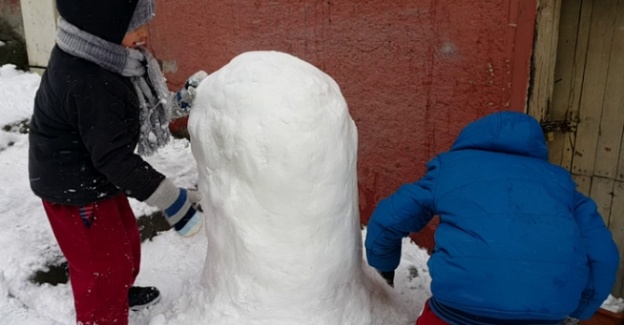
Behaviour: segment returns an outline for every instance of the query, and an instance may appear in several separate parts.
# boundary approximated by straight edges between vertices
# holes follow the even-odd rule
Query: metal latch
[[[549,121],[547,120],[540,122],[540,124],[544,133],[549,141],[553,141],[555,137],[555,132],[563,133],[576,132],[578,121],[563,120],[553,121]]]

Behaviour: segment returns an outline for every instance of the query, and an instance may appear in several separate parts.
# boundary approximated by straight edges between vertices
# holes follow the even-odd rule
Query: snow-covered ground
[[[35,272],[63,260],[62,255],[52,233],[39,199],[30,191],[27,168],[28,134],[19,133],[19,127],[4,128],[27,119],[31,115],[33,99],[41,78],[35,74],[18,71],[11,65],[0,66],[0,164],[0,325],[65,325],[74,323],[73,301],[69,284],[37,285],[30,280]],[[143,325],[188,324],[202,313],[203,306],[197,305],[193,298],[203,289],[199,283],[204,263],[207,241],[203,233],[188,239],[181,238],[173,231],[167,231],[143,243],[141,272],[137,280],[137,285],[156,285],[163,295],[161,302],[147,310],[131,313],[130,324]],[[405,304],[410,306],[410,319],[416,318],[425,301],[430,295],[429,287],[430,279],[426,263],[428,259],[428,254],[405,239],[403,247],[403,255],[395,280],[395,289]],[[196,169],[188,140],[175,140],[147,160],[157,169],[173,179],[179,186],[193,186],[197,179]],[[137,216],[149,214],[155,210],[140,202],[131,199],[131,204]]]
[[[12,65],[0,66],[0,325],[65,325],[74,324],[73,298],[69,284],[52,285],[48,284],[38,285],[30,280],[37,271],[45,271],[47,265],[58,264],[64,260],[52,233],[40,201],[30,190],[27,168],[28,138],[19,123],[26,120],[31,116],[34,95],[39,85],[40,77],[36,74],[19,71]],[[207,241],[203,232],[189,239],[182,238],[173,231],[165,231],[142,245],[142,268],[136,285],[156,285],[161,291],[163,300],[150,309],[139,312],[131,312],[129,324],[136,325],[196,324],[205,308],[197,303],[203,289],[199,283],[206,253]],[[426,263],[428,259],[427,253],[404,239],[403,254],[395,280],[395,288],[404,304],[409,306],[409,318],[415,320],[429,294],[430,279]],[[147,160],[157,169],[173,179],[180,186],[194,186],[197,180],[197,173],[189,142],[183,139],[174,141]],[[624,312],[624,299],[610,296],[601,307],[614,312]],[[155,209],[135,200],[131,200],[131,205],[137,216],[152,214]]]

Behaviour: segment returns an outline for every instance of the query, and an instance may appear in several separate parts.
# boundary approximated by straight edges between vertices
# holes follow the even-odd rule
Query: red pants
[[[128,324],[128,289],[134,282],[140,268],[140,238],[136,219],[125,196],[121,195],[113,198],[81,207],[61,205],[42,201],[55,236],[62,251],[68,262],[71,286],[73,291],[77,322],[86,325],[106,325],[110,324],[123,325]]]
[[[445,322],[437,317],[434,312],[430,309],[429,302],[428,300],[425,304],[422,314],[419,317],[416,322],[416,325],[447,325],[449,324]]]

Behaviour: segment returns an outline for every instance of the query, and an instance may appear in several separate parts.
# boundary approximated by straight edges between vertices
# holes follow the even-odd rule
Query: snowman
[[[202,277],[202,284],[206,297],[206,324],[321,324],[325,325],[364,324],[409,324],[393,290],[363,262],[356,169],[357,159],[357,128],[349,113],[347,104],[337,83],[327,74],[310,64],[289,54],[272,51],[256,51],[241,54],[226,65],[206,78],[199,86],[188,126],[193,154],[197,162],[208,246]]]

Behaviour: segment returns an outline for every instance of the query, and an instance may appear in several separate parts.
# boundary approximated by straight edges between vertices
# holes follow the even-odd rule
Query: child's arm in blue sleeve
[[[433,203],[435,181],[439,165],[437,158],[427,164],[427,173],[416,183],[403,185],[393,194],[379,203],[368,223],[365,244],[368,263],[377,270],[386,272],[395,270],[400,261],[402,238],[406,236],[411,232],[416,232],[420,230],[430,221],[434,214]]]
[[[608,296],[614,283],[619,263],[619,254],[610,232],[606,227],[599,213],[598,214],[596,203],[579,192],[575,192],[575,218],[579,227],[587,255],[587,259],[589,264],[590,273],[587,285],[582,294],[581,300],[577,309],[571,316],[580,319],[586,319],[590,318]]]

